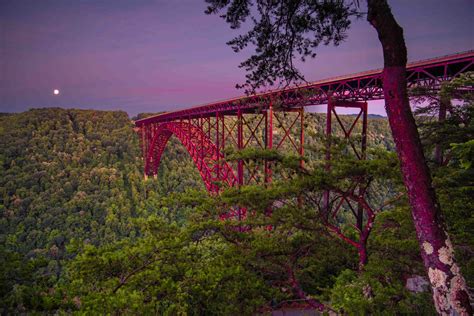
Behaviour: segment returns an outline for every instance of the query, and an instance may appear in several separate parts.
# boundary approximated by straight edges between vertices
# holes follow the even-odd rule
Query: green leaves
[[[226,245],[218,236],[208,235],[195,240],[189,238],[196,229],[191,225],[187,228],[169,224],[152,215],[144,224],[148,232],[145,236],[134,241],[123,241],[114,245],[98,247],[89,246],[69,265],[69,278],[73,281],[68,290],[69,298],[79,297],[81,301],[81,311],[88,311],[96,313],[130,313],[146,311],[162,314],[188,313],[197,314],[229,314],[241,313],[248,314],[266,301],[262,296],[268,290],[262,280],[250,270],[244,267],[245,259],[236,255],[234,247]]]
[[[463,169],[468,170],[473,168],[474,158],[474,140],[471,140],[461,144],[451,144],[452,150],[453,150],[453,154],[459,159],[460,164]]]
[[[20,307],[29,310],[56,309],[62,300],[52,294],[54,285],[64,282],[66,264],[85,249],[92,253],[91,246],[121,245],[126,240],[129,244],[141,235],[155,233],[159,225],[182,222],[187,209],[176,205],[166,208],[160,198],[170,192],[181,190],[185,187],[202,185],[199,175],[190,159],[179,166],[173,159],[188,153],[181,147],[171,147],[163,158],[160,179],[170,179],[164,184],[158,181],[143,182],[141,154],[137,137],[130,120],[125,112],[113,112],[82,110],[67,110],[56,108],[31,110],[23,113],[0,117],[1,174],[0,179],[0,240],[7,246],[6,251],[14,253],[19,257],[9,265],[4,265],[4,273],[13,281],[7,283],[1,301],[5,312],[12,313],[21,312]],[[125,269],[119,263],[128,261],[124,257],[110,258],[96,266],[87,256],[81,259],[93,272],[110,264],[114,270]],[[30,262],[44,261],[44,265],[33,265],[27,277],[19,279],[12,277],[19,266],[27,267]],[[148,227],[137,218],[145,219],[155,213],[163,216]],[[107,277],[98,274],[97,278],[102,280]],[[89,275],[89,281],[93,281],[95,276]],[[75,305],[71,297],[70,306]],[[12,288],[18,289],[15,295]]]

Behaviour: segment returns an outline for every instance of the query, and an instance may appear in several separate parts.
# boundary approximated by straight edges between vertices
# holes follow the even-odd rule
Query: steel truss
[[[175,121],[149,124],[140,128],[144,161],[144,171],[145,177],[157,175],[160,161],[169,138],[173,135],[184,145],[199,171],[207,190],[211,193],[218,193],[223,187],[230,187],[271,182],[272,176],[272,163],[266,160],[262,167],[257,163],[243,159],[227,160],[228,155],[247,149],[276,149],[302,156],[304,139],[304,108],[287,112],[274,112],[271,103],[264,110],[259,113],[254,114],[238,111],[236,115],[227,115],[217,112],[215,117],[183,118]],[[290,113],[291,117],[288,125],[282,117]],[[279,126],[274,126],[275,121]],[[292,132],[296,129],[297,133]]]
[[[367,102],[349,101],[338,101],[330,98],[327,108],[326,123],[326,135],[328,139],[328,143],[326,151],[327,169],[331,168],[330,162],[331,160],[331,138],[334,129],[339,128],[343,133],[343,138],[347,140],[350,148],[357,159],[362,160],[366,159],[367,140],[368,108]],[[354,207],[353,202],[349,199],[345,193],[332,192],[326,191],[324,194],[324,205],[326,213],[325,220],[328,221],[334,220],[342,209],[350,210],[355,217],[358,228],[361,232],[364,224],[364,211],[360,204]],[[337,112],[337,108],[350,108],[357,109],[359,112],[348,126],[344,124]],[[363,179],[359,179],[362,181],[355,181],[352,185],[352,189],[349,190],[351,194],[356,194],[361,197],[364,196],[366,188],[364,186]],[[352,137],[357,124],[361,125],[360,144],[356,144]],[[333,115],[336,120],[336,124],[333,124]]]
[[[304,144],[304,106],[327,104],[326,133],[329,137],[336,126],[341,128],[345,137],[350,140],[356,124],[362,124],[362,140],[359,146],[350,141],[350,145],[358,159],[365,159],[367,127],[367,100],[383,99],[382,80],[382,69],[314,82],[306,85],[251,96],[232,99],[162,114],[139,120],[135,122],[140,131],[144,162],[144,177],[157,175],[161,156],[170,137],[174,134],[186,148],[198,169],[208,191],[212,194],[218,194],[224,187],[233,187],[251,184],[269,183],[276,175],[271,161],[266,161],[262,164],[243,159],[229,160],[229,151],[239,152],[249,148],[272,149],[299,155],[303,166]],[[407,83],[410,88],[419,87],[435,90],[439,89],[442,83],[468,71],[473,71],[474,51],[470,51],[453,55],[407,64]],[[328,210],[328,216],[335,216],[344,203],[352,207],[344,196],[338,196],[328,192],[324,197]],[[358,108],[359,112],[351,126],[344,126],[337,112],[340,107]],[[359,209],[353,210],[360,226],[363,216]],[[327,148],[326,159],[330,161],[330,148]],[[334,206],[329,213],[329,204]]]

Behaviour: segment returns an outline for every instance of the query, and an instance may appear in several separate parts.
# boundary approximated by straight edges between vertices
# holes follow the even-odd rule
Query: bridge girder
[[[193,107],[187,109],[161,114],[136,121],[136,127],[153,123],[177,120],[184,118],[215,117],[216,113],[220,113],[224,115],[237,115],[239,111],[243,113],[253,113],[264,110],[271,102],[275,108],[280,108],[284,110],[309,106],[328,104],[329,99],[352,101],[366,101],[383,99],[382,77],[382,69],[369,71],[327,79],[279,90],[270,91],[250,96],[245,96]],[[429,88],[435,91],[440,88],[442,82],[448,81],[467,71],[474,71],[474,50],[462,53],[415,62],[407,64],[407,84],[409,88],[422,87]]]
[[[355,126],[359,121],[362,125],[362,141],[358,150],[354,144],[350,143],[358,159],[365,159],[368,108],[367,100],[383,99],[382,78],[382,70],[376,70],[324,80],[297,87],[274,91],[257,95],[232,99],[178,111],[166,113],[136,121],[136,126],[140,129],[146,177],[157,174],[161,157],[170,137],[174,134],[186,148],[199,171],[207,190],[212,194],[217,194],[223,187],[232,187],[256,183],[270,183],[274,177],[273,162],[265,161],[263,165],[252,164],[242,159],[228,160],[228,148],[239,151],[250,148],[282,150],[287,154],[293,152],[300,156],[303,167],[304,141],[304,107],[311,105],[327,104],[326,128],[325,135],[330,136],[336,127],[342,129],[345,138],[350,139]],[[474,70],[474,51],[408,64],[407,69],[407,83],[409,88],[422,87],[437,90],[444,81],[450,80],[464,72]],[[328,210],[328,216],[336,216],[344,202],[352,207],[346,198],[327,192],[324,197]],[[349,107],[361,110],[350,127],[345,127],[336,110],[341,107]],[[285,127],[281,115],[294,114],[289,125]],[[326,158],[330,169],[330,148],[326,148]],[[364,218],[360,210],[355,212],[358,222]],[[279,126],[278,132],[275,124]]]

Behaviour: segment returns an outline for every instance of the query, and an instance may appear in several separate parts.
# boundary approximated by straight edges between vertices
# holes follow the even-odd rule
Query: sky
[[[31,108],[58,107],[126,111],[132,116],[142,112],[168,111],[242,95],[242,91],[235,88],[235,83],[243,83],[245,73],[237,67],[252,51],[236,54],[225,43],[240,32],[232,30],[220,17],[205,15],[206,3],[201,0],[0,0],[0,112],[20,112]],[[409,62],[474,49],[474,0],[389,0],[394,14],[405,32]],[[356,72],[383,67],[382,51],[375,31],[364,18],[353,22],[346,41],[337,47],[325,46],[318,48],[316,58],[300,65],[308,82]],[[369,106],[369,113],[384,114],[382,102],[375,102]],[[59,95],[53,95],[53,89],[59,89]],[[361,1],[361,9],[365,9],[365,1]]]

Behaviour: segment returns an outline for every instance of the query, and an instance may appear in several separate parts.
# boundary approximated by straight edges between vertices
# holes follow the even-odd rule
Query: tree
[[[329,170],[325,168],[327,160],[313,160],[303,167],[300,163],[300,158],[281,154],[274,150],[242,150],[226,157],[227,161],[241,159],[248,163],[271,161],[274,170],[287,175],[284,179],[277,180],[266,186],[252,185],[226,190],[221,195],[226,205],[238,205],[253,211],[261,211],[263,215],[271,211],[273,217],[277,217],[283,206],[295,211],[294,216],[283,216],[270,225],[276,228],[283,222],[301,231],[320,232],[322,226],[330,233],[357,250],[359,262],[359,271],[363,270],[368,261],[367,243],[377,215],[404,196],[403,189],[399,190],[400,176],[398,169],[398,161],[395,155],[387,151],[379,149],[369,149],[368,159],[360,160],[354,153],[346,152],[350,142],[331,136],[332,147],[330,156],[334,159]],[[323,197],[326,192],[332,192],[326,204]],[[313,148],[306,148],[307,152],[313,152]],[[216,209],[227,209],[223,207]]]
[[[187,226],[179,226],[176,222],[168,224],[168,219],[160,216],[153,215],[140,220],[143,235],[135,240],[126,239],[98,247],[85,244],[83,251],[75,258],[69,262],[67,280],[64,285],[65,294],[64,308],[78,309],[82,312],[97,314],[120,314],[197,315],[251,315],[258,308],[275,296],[275,291],[265,284],[263,279],[249,268],[245,259],[232,246],[225,243],[217,235],[209,233],[200,233],[210,225],[206,220],[193,225],[190,221]],[[209,222],[219,223],[217,218]]]
[[[472,118],[474,109],[474,95],[469,89],[474,85],[474,72],[467,72],[454,79],[449,82],[444,82],[439,91],[433,91],[427,87],[419,87],[415,88],[410,91],[411,99],[418,105],[414,113],[418,120],[418,125],[422,142],[428,162],[433,162],[432,169],[436,170],[439,167],[447,166],[451,161],[453,157],[451,145],[454,143],[467,142],[473,138]],[[456,104],[452,104],[451,100],[456,100]]]
[[[397,207],[390,206],[391,210],[379,212],[404,194],[398,195],[393,199],[387,200],[387,185],[383,185],[387,178],[393,176],[392,182],[399,183],[398,161],[393,153],[371,150],[367,153],[370,159],[361,161],[341,151],[329,171],[324,170],[325,161],[307,161],[304,168],[300,166],[298,157],[283,156],[274,151],[246,150],[230,155],[232,159],[244,159],[248,163],[271,158],[273,170],[286,175],[283,179],[274,179],[268,186],[248,185],[223,191],[221,195],[203,201],[188,193],[182,198],[168,201],[173,205],[184,202],[200,206],[193,212],[192,221],[202,229],[198,236],[220,235],[257,274],[264,276],[266,282],[290,299],[296,298],[321,311],[335,311],[359,314],[387,312],[400,313],[419,311],[433,310],[429,295],[413,295],[404,289],[406,276],[417,275],[423,268],[417,248],[417,241],[405,200],[400,200]],[[202,225],[230,210],[230,205],[238,205],[250,211],[245,218],[238,220],[217,221],[213,224]],[[327,216],[322,197],[327,189],[344,195],[346,199],[333,199],[331,215]],[[360,181],[361,176],[368,181],[364,196],[360,198],[354,191],[354,185]],[[360,230],[357,207],[358,202],[364,204],[364,225]],[[374,227],[379,233],[370,240],[371,245],[378,245],[379,250],[367,252],[370,233]],[[405,210],[403,221],[408,224],[401,227],[402,221],[396,220],[397,208]],[[386,221],[374,220],[380,216]],[[387,257],[387,247],[392,255]],[[336,205],[344,207],[337,211]],[[353,197],[357,202],[351,205]],[[366,265],[368,254],[371,258]],[[359,271],[353,272],[358,265]],[[334,150],[333,156],[340,150]],[[393,189],[388,195],[394,195]]]
[[[367,20],[376,29],[383,51],[384,60],[383,85],[387,112],[400,163],[403,178],[407,191],[422,258],[432,286],[434,303],[439,314],[447,315],[455,312],[466,315],[472,312],[470,305],[465,282],[453,257],[453,248],[445,229],[437,199],[431,181],[431,176],[424,155],[421,142],[409,103],[407,91],[406,76],[407,51],[402,28],[397,22],[386,0],[367,0]],[[340,0],[325,1],[307,0],[256,1],[226,0],[205,0],[209,5],[205,13],[211,14],[226,10],[222,17],[230,24],[231,28],[238,28],[250,17],[254,24],[248,32],[233,39],[228,43],[237,53],[249,45],[256,45],[255,54],[239,65],[247,71],[245,87],[251,92],[267,84],[271,85],[280,78],[288,82],[304,79],[293,63],[296,54],[304,61],[307,57],[315,57],[314,49],[320,44],[338,44],[344,39],[352,17],[361,15],[356,11],[358,4],[346,3]],[[256,4],[256,11],[251,10],[252,4]]]
[[[474,94],[468,89],[474,85],[474,72],[468,72],[442,85],[440,91],[418,97],[420,91],[413,91],[416,101],[423,101],[429,105],[418,107],[415,111],[419,124],[420,135],[424,146],[425,155],[429,160],[433,176],[433,181],[441,207],[444,211],[446,223],[449,228],[450,236],[456,249],[456,258],[462,267],[462,271],[468,283],[473,281],[474,261],[472,254],[474,248],[473,231],[473,222],[474,198],[473,192],[474,176]]]

